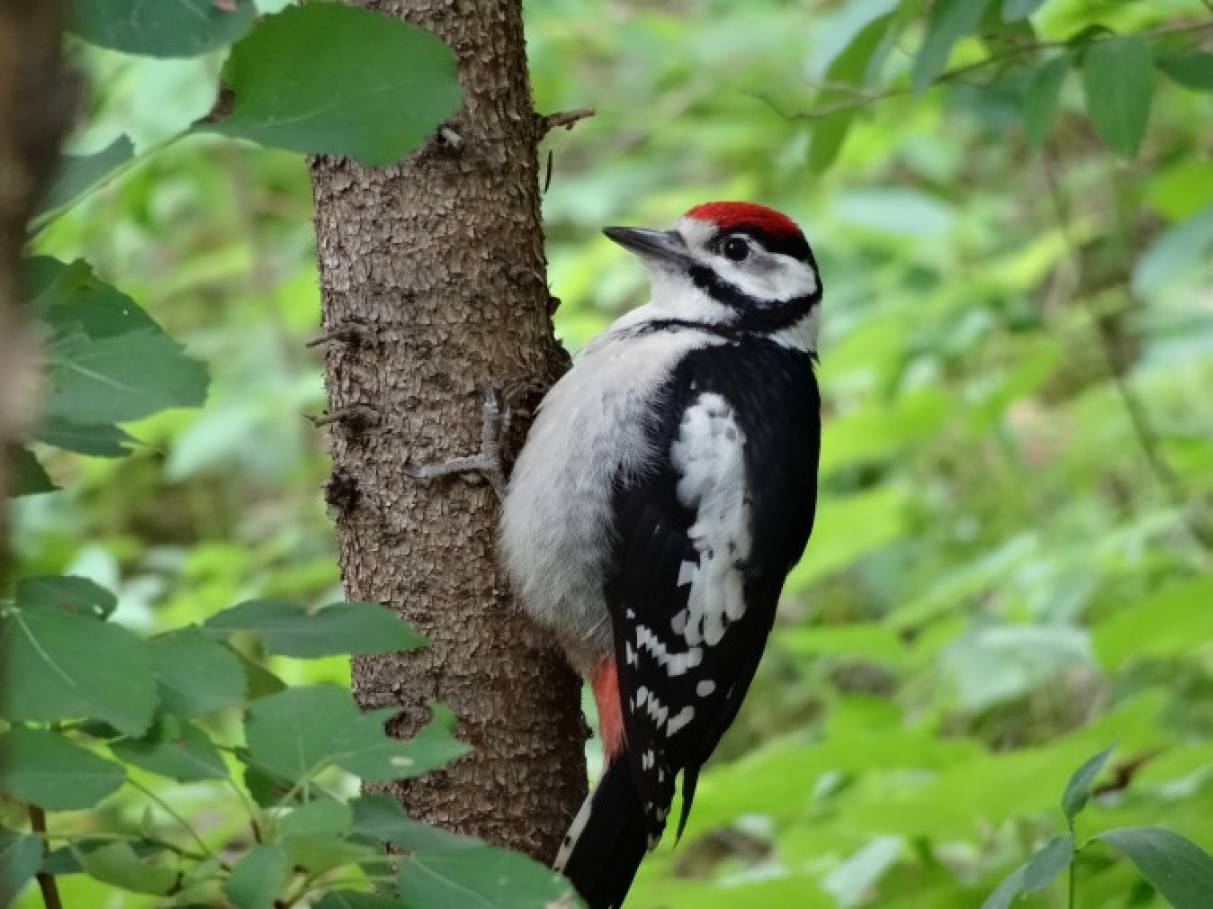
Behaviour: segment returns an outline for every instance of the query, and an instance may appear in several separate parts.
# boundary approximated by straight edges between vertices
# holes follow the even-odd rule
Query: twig
[[[1044,50],[1071,47],[1071,40],[1026,43],[976,62],[951,69],[941,74],[923,90],[928,91],[948,82],[959,81],[960,77],[1009,60]],[[912,91],[909,87],[900,87],[877,93],[866,93],[854,100],[846,101],[819,109],[800,112],[789,112],[782,110],[771,98],[761,95],[755,96],[773,109],[778,115],[787,120],[817,120],[835,113],[859,108],[895,97],[907,95]],[[1169,27],[1139,33],[1142,37],[1151,38],[1186,33],[1192,33],[1213,28],[1213,22],[1204,22],[1199,24]],[[1084,43],[1092,44],[1103,42],[1119,35],[1110,33],[1092,36]],[[1213,9],[1213,0],[1204,1]]]
[[[375,406],[365,403],[355,403],[318,417],[304,415],[316,428],[339,423],[348,425],[354,429],[362,428],[378,422],[380,412]]]
[[[365,340],[371,334],[366,327],[354,324],[345,324],[324,333],[304,345],[308,348],[314,348],[327,343],[338,342],[357,344]]]
[[[41,870],[37,872],[36,877],[46,909],[64,909],[57,887],[57,883],[53,874]],[[34,805],[29,805],[29,812],[32,831],[43,839],[43,855],[49,853],[45,813],[43,809]]]
[[[1093,322],[1107,372],[1113,383],[1150,471],[1178,511],[1185,527],[1196,542],[1206,550],[1213,551],[1213,531],[1190,512],[1191,499],[1181,480],[1161,453],[1157,434],[1150,422],[1145,407],[1121,367],[1116,350],[1116,339],[1106,317],[1098,311],[1084,290],[1087,283],[1085,259],[1071,231],[1068,208],[1054,172],[1052,156],[1047,146],[1042,156],[1044,175],[1056,219],[1077,276],[1077,296]]]
[[[545,115],[537,115],[537,123],[539,134],[541,138],[553,129],[563,127],[570,130],[580,121],[594,116],[595,112],[593,108],[578,108]]]

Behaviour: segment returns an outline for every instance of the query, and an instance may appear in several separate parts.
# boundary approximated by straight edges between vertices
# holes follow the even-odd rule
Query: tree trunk
[[[394,788],[412,816],[551,860],[585,790],[584,737],[577,681],[548,639],[516,610],[494,554],[499,505],[491,488],[455,477],[425,481],[409,478],[404,469],[475,453],[480,447],[483,385],[501,390],[530,386],[532,402],[555,378],[564,359],[552,333],[540,218],[536,148],[543,127],[532,109],[519,0],[371,0],[363,5],[405,18],[445,40],[456,52],[466,100],[448,128],[399,165],[373,170],[343,158],[321,156],[312,162],[318,254],[323,298],[333,471],[326,493],[337,520],[343,578],[348,598],[388,603],[431,639],[420,652],[355,659],[354,692],[363,708],[399,706],[403,712],[392,733],[409,736],[425,722],[430,698],[445,702],[459,718],[458,732],[475,750],[447,770]],[[516,447],[525,429],[517,419],[510,439]]]
[[[33,342],[20,310],[21,295],[20,264],[27,222],[57,160],[58,146],[70,119],[70,84],[61,61],[62,7],[56,0],[5,0],[0,6],[0,504],[7,495],[7,458],[17,436],[33,414],[36,402]],[[0,508],[0,582],[2,586],[6,547],[4,519],[6,509]]]

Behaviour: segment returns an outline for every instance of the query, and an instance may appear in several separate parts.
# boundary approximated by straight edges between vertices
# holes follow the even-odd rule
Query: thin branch
[[[1068,207],[1054,172],[1054,161],[1047,146],[1042,157],[1045,180],[1056,219],[1077,276],[1077,297],[1088,313],[1096,330],[1100,349],[1107,372],[1113,383],[1150,471],[1178,511],[1185,526],[1194,540],[1206,550],[1213,551],[1213,531],[1190,512],[1191,497],[1178,476],[1163,455],[1157,434],[1148,417],[1147,410],[1123,371],[1117,355],[1117,340],[1105,314],[1098,311],[1084,290],[1087,283],[1085,260],[1071,229]]]
[[[46,909],[64,909],[57,887],[57,882],[53,874],[39,870],[36,877]],[[45,813],[43,809],[30,804],[29,811],[32,831],[43,839],[43,855],[48,854],[49,846],[46,840],[47,834]]]
[[[1071,41],[1043,41],[1023,44],[981,60],[945,71],[923,90],[927,92],[947,82],[962,81],[959,77],[1005,62],[1044,50],[1071,47]],[[778,115],[787,120],[817,120],[840,112],[863,107],[893,98],[910,94],[910,87],[900,87],[877,93],[864,93],[858,98],[817,109],[799,112],[785,112],[771,98],[760,95],[755,96],[771,107]],[[1194,25],[1176,26],[1138,33],[1143,37],[1153,38],[1213,29],[1213,22],[1204,22]],[[1092,44],[1118,37],[1114,32],[1090,37],[1085,43]],[[1213,9],[1213,0],[1204,1]],[[836,86],[830,90],[839,90]]]
[[[570,130],[579,122],[595,115],[594,108],[578,108],[545,115],[537,115],[537,123],[540,139],[553,129],[560,127]]]

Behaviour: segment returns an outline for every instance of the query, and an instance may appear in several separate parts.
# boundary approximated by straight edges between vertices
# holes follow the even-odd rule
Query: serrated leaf
[[[272,653],[301,658],[351,654],[365,654],[415,649],[426,644],[426,639],[388,609],[375,603],[355,602],[332,604],[311,614],[296,604],[275,600],[252,600],[237,605],[210,618],[204,625],[209,632],[223,634],[244,630],[259,633]]]
[[[1044,4],[1045,0],[1003,0],[1001,10],[1003,21],[1009,23],[1025,19],[1032,15],[1038,8]]]
[[[915,58],[912,69],[911,84],[914,92],[919,93],[929,86],[945,69],[952,49],[958,40],[976,29],[992,0],[938,0],[932,8],[925,38]]]
[[[148,644],[127,629],[82,615],[51,609],[37,609],[13,613],[0,620],[0,660],[6,668],[6,683],[0,691],[0,715],[14,721],[53,721],[98,717],[130,735],[141,735],[149,726],[158,700]]]
[[[42,841],[39,837],[26,835],[0,828],[0,906],[9,906],[29,881],[33,879],[42,864]]]
[[[31,434],[35,440],[64,450],[95,457],[115,458],[128,456],[132,451],[127,445],[137,441],[117,425],[109,424],[81,424],[54,417],[45,417]]]
[[[1027,865],[1023,865],[1012,871],[982,903],[981,909],[1009,909],[1015,899],[1022,893],[1024,877]]]
[[[1128,35],[1095,42],[1087,48],[1083,63],[1083,76],[1087,111],[1096,131],[1107,145],[1123,157],[1130,158],[1136,155],[1143,141],[1148,123],[1154,87],[1152,54],[1148,42],[1139,35]]]
[[[246,695],[246,676],[239,656],[230,648],[212,639],[195,625],[171,633],[153,638],[149,642],[153,669],[163,711],[184,716],[199,716],[244,702]]]
[[[479,840],[428,825],[407,816],[399,803],[389,795],[378,793],[362,796],[351,801],[350,806],[353,812],[353,832],[358,835],[369,837],[384,843],[392,844],[410,852],[441,850],[475,847],[482,844]]]
[[[228,774],[223,758],[206,733],[193,724],[168,716],[148,735],[139,739],[128,738],[110,744],[110,748],[119,759],[154,773],[182,782],[225,778]]]
[[[1024,869],[1022,889],[1025,894],[1042,889],[1050,883],[1070,865],[1074,854],[1074,845],[1073,838],[1069,833],[1052,839],[1029,859]]]
[[[1063,54],[1043,63],[1033,74],[1026,88],[1024,97],[1023,118],[1026,143],[1033,150],[1040,150],[1055,121],[1061,91],[1070,63],[1069,55]]]
[[[86,852],[77,852],[77,860],[84,871],[95,879],[126,891],[155,895],[164,895],[172,891],[176,883],[178,873],[172,868],[150,862],[136,854],[131,845],[125,842],[113,842]]]
[[[70,28],[85,40],[97,45],[128,53],[160,57],[196,56],[227,45],[248,31],[252,26],[256,11],[253,0],[227,0],[221,3],[214,0],[70,0]]]
[[[1201,91],[1213,91],[1213,53],[1200,50],[1164,51],[1156,55],[1156,65],[1170,78],[1177,83],[1191,89]]]
[[[1092,784],[1103,768],[1117,746],[1113,744],[1085,761],[1072,775],[1068,781],[1061,799],[1061,807],[1068,821],[1072,823],[1074,819],[1085,807],[1088,801]]]
[[[95,153],[86,155],[65,155],[61,157],[54,181],[42,201],[37,214],[42,215],[68,205],[134,156],[134,145],[125,134],[115,139],[105,148]]]
[[[254,847],[240,860],[223,886],[223,892],[238,909],[272,909],[275,898],[280,894],[288,878],[289,864],[285,853],[279,845],[263,844]]]
[[[1098,834],[1094,837],[1109,843],[1126,854],[1145,878],[1175,909],[1207,909],[1213,889],[1213,856],[1188,839],[1171,831],[1155,827],[1118,828]]]
[[[126,777],[122,767],[74,744],[62,735],[45,730],[15,727],[0,737],[0,792],[20,802],[36,805],[48,810],[69,810],[89,808],[119,788]]]
[[[57,491],[58,489],[34,454],[22,446],[13,445],[7,447],[5,454],[9,478],[8,495],[14,497],[33,495]]]
[[[230,109],[216,122],[200,123],[197,128],[299,152],[347,155],[374,167],[398,161],[455,112],[461,100],[454,54],[437,38],[408,23],[367,10],[331,3],[318,3],[288,9],[262,20],[251,34],[233,47],[221,77],[232,96]]]
[[[21,579],[15,588],[14,600],[17,607],[24,610],[49,609],[86,615],[99,619],[107,619],[117,607],[117,598],[113,593],[88,579],[76,576],[35,576]]]
[[[407,904],[421,906],[456,906],[479,909],[533,909],[555,903],[570,906],[581,905],[569,881],[524,855],[484,845],[476,847],[411,853],[400,865],[398,880],[401,900]]]

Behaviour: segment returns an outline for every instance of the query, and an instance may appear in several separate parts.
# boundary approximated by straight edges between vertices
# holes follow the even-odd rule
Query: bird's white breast
[[[663,385],[678,361],[692,349],[720,341],[710,334],[694,330],[643,332],[644,322],[650,317],[646,306],[624,317],[587,347],[572,369],[546,395],[512,474],[501,524],[500,552],[522,605],[535,619],[557,631],[577,668],[587,675],[594,669],[592,661],[608,655],[613,648],[610,619],[602,587],[611,548],[612,501],[615,478],[634,476],[663,453],[651,450],[645,422]]]

